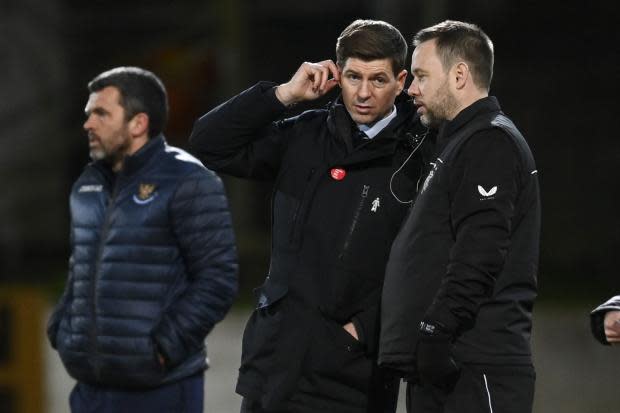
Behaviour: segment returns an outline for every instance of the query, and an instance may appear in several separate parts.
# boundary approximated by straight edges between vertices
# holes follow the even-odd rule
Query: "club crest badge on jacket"
[[[150,202],[157,196],[157,192],[155,192],[156,186],[155,184],[144,183],[140,183],[138,189],[138,193],[133,195],[133,199],[136,204],[142,205],[146,204]]]

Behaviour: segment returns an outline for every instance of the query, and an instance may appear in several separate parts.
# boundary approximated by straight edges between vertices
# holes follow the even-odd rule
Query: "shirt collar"
[[[390,122],[393,119],[397,116],[397,110],[394,104],[392,110],[387,116],[380,120],[376,122],[371,126],[364,124],[357,124],[359,130],[365,133],[368,137],[368,139],[372,139],[382,131]]]

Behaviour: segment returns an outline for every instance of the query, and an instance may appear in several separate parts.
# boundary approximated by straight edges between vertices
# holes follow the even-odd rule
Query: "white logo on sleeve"
[[[378,197],[372,201],[372,205],[371,210],[373,212],[377,212],[377,210],[380,205],[380,198]]]
[[[102,192],[103,190],[103,185],[82,185],[78,190],[79,193],[90,192]]]
[[[486,198],[490,197],[496,194],[497,190],[498,190],[498,186],[494,186],[490,189],[488,191],[484,189],[481,185],[477,185],[479,186],[477,187],[480,194]]]

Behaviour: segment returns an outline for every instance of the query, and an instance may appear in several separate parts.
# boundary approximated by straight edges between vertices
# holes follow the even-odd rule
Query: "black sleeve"
[[[377,341],[379,332],[380,312],[380,308],[379,304],[374,304],[354,316],[352,320],[358,334],[358,339],[365,347],[368,354],[375,354],[377,351]]]
[[[189,139],[190,151],[200,159],[210,169],[239,177],[270,180],[277,175],[286,139],[286,130],[292,122],[275,121],[283,116],[286,108],[275,96],[275,83],[261,82],[215,108],[197,120]]]
[[[606,302],[602,304],[592,311],[590,315],[590,320],[591,330],[594,337],[600,342],[605,345],[609,345],[606,338],[604,323],[605,314],[609,311],[620,311],[620,295],[613,297]]]
[[[504,132],[498,129],[479,132],[468,140],[455,160],[452,170],[450,186],[450,217],[455,239],[450,255],[445,277],[433,302],[426,315],[427,320],[440,323],[452,333],[457,335],[473,326],[479,307],[484,300],[491,296],[496,278],[503,268],[511,237],[511,225],[519,192],[521,167],[516,146]]]

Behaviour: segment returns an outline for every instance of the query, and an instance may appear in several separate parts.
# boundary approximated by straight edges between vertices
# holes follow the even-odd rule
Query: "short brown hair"
[[[407,53],[407,44],[400,31],[390,24],[386,22],[377,20],[364,20],[358,19],[353,22],[346,28],[342,32],[337,41],[336,48],[337,64],[342,68],[345,64],[347,59],[351,57],[367,61],[387,58],[391,61],[393,71],[395,76],[405,68],[405,64]]]
[[[96,92],[110,86],[118,89],[120,96],[119,103],[125,111],[125,121],[129,120],[139,113],[147,113],[149,120],[148,137],[152,138],[163,132],[168,116],[168,102],[166,90],[162,82],[153,72],[137,67],[117,67],[100,74],[87,84],[89,92]]]
[[[446,71],[459,59],[464,60],[470,67],[474,83],[481,89],[489,90],[493,74],[494,54],[493,44],[489,37],[476,25],[458,21],[447,20],[433,26],[421,30],[414,37],[412,46],[417,46],[421,43],[431,40],[436,39],[437,52]]]

